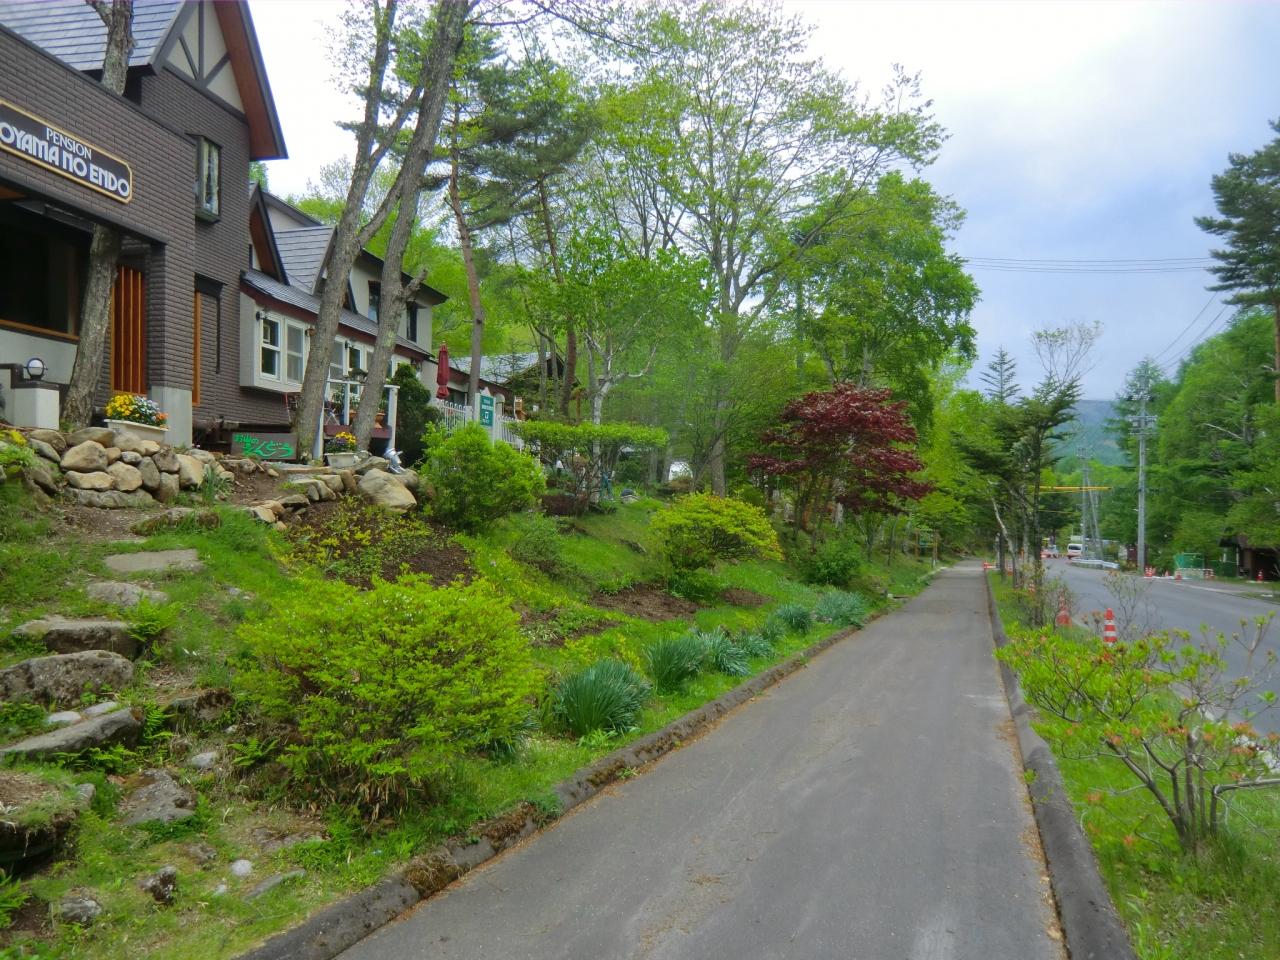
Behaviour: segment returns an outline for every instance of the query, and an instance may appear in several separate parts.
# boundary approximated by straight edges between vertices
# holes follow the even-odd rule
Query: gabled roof
[[[221,0],[208,4],[217,18],[249,128],[251,160],[278,159],[288,156],[248,5],[244,0]],[[81,72],[100,71],[106,48],[106,28],[94,8],[83,0],[0,0],[0,24]],[[182,14],[195,5],[179,0],[134,0],[133,32],[135,45],[130,55],[130,67],[157,70],[184,20]]]
[[[521,352],[481,356],[480,361],[480,378],[503,385],[516,377],[538,366],[538,354],[534,352]],[[459,355],[456,359],[451,357],[451,366],[469,374],[470,368],[470,355]],[[560,359],[558,353],[554,359],[559,367]],[[550,361],[552,357],[547,355],[546,360]]]
[[[281,283],[262,272],[250,269],[242,273],[243,282],[252,289],[278,302],[295,307],[309,315],[313,320],[318,315],[320,299],[294,286]],[[374,321],[348,310],[343,309],[340,315],[340,325],[364,334],[372,338],[377,338],[378,326]],[[398,347],[422,356],[430,356],[428,349],[397,335],[396,343]]]
[[[291,230],[274,230],[276,245],[280,252],[286,275],[290,284],[299,287],[309,294],[316,293],[321,272],[334,232],[332,227],[322,225]]]

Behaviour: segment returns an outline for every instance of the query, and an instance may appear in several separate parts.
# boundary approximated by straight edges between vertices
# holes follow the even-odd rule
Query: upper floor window
[[[406,337],[409,341],[417,343],[418,339],[418,305],[410,302],[407,307]]]
[[[198,138],[196,196],[198,212],[209,217],[216,218],[220,216],[220,147],[205,138]]]
[[[380,283],[372,281],[368,282],[368,311],[367,316],[373,321],[377,322],[380,309],[380,295],[381,297]]]

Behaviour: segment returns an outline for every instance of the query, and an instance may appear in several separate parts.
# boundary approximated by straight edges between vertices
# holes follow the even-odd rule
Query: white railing
[[[469,409],[464,405],[437,399],[433,405],[442,412],[442,424],[445,430],[450,432],[466,424],[471,419]]]
[[[525,443],[514,428],[518,421],[514,418],[498,415],[495,419],[493,436],[495,440],[500,440],[518,449],[523,449]]]

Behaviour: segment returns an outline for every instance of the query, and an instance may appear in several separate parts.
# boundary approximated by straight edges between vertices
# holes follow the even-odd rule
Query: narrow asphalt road
[[[1138,582],[1131,576],[1128,582],[1140,590],[1136,603],[1129,603],[1127,614],[1108,584],[1105,571],[1074,567],[1062,559],[1047,563],[1047,574],[1062,577],[1075,597],[1075,613],[1077,621],[1091,612],[1113,608],[1118,617],[1129,616],[1141,631],[1184,630],[1200,641],[1202,627],[1207,628],[1211,637],[1220,632],[1227,636],[1240,633],[1252,638],[1253,619],[1280,613],[1280,607],[1268,601],[1241,595],[1237,588],[1201,581],[1176,581],[1161,579]],[[1251,665],[1246,651],[1234,642],[1228,645],[1225,655],[1232,676],[1257,676],[1266,669],[1266,655],[1269,650],[1280,656],[1280,623],[1279,619],[1270,625]],[[1262,732],[1280,731],[1280,708],[1272,707],[1259,714],[1253,725]],[[1272,670],[1263,688],[1275,691],[1280,698],[1280,670]],[[1251,621],[1247,629],[1242,628],[1241,619]]]
[[[726,718],[719,726],[634,779],[610,789],[532,841],[508,853],[342,954],[343,960],[413,960],[419,958],[490,960],[597,960],[601,958],[868,960],[1062,960],[1055,918],[1001,683],[991,655],[991,631],[978,567],[968,564],[945,572],[919,597],[813,660],[807,667]]]

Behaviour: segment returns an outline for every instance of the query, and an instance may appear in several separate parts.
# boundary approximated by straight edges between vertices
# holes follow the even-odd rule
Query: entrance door
[[[147,342],[146,327],[145,283],[141,271],[122,265],[118,269],[112,297],[111,332],[111,387],[113,391],[145,395],[148,389],[146,358]]]

